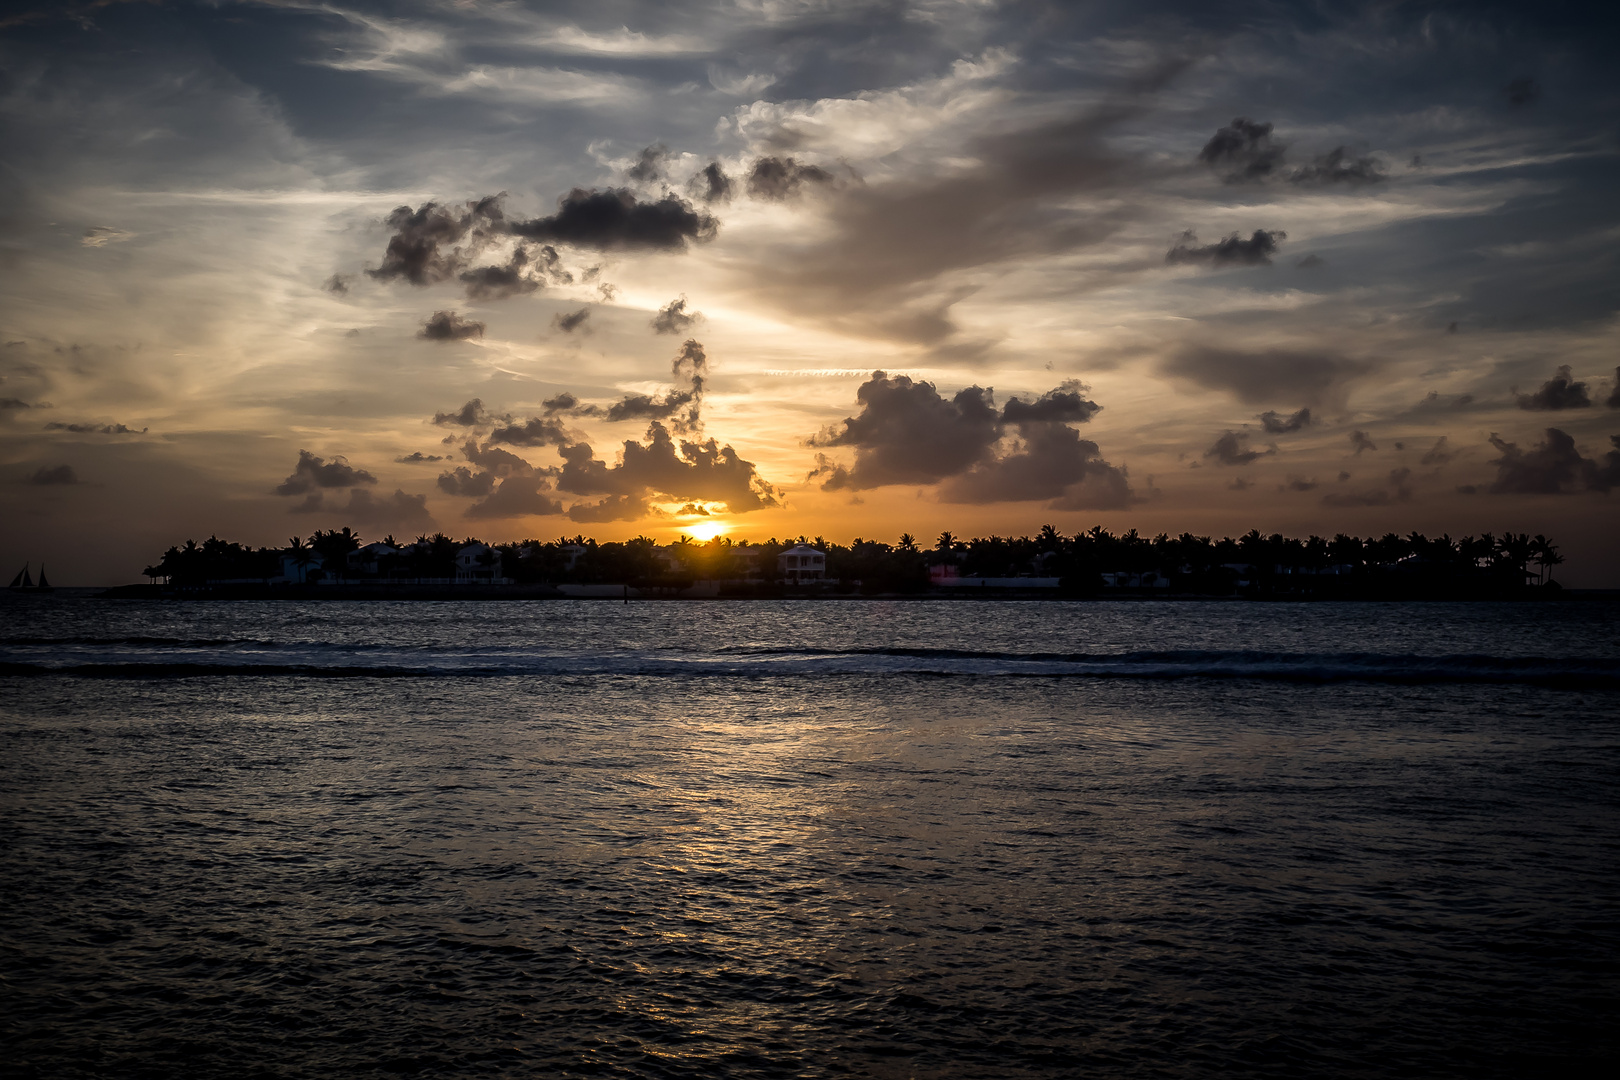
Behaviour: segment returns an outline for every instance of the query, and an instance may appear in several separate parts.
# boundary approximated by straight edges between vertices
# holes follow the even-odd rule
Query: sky
[[[680,3],[417,0],[364,4],[246,0],[23,3],[0,17],[0,569],[43,561],[59,584],[132,581],[171,544],[212,534],[257,546],[348,524],[368,539],[442,532],[494,541],[566,536],[880,539],[1136,528],[1143,534],[1544,533],[1560,544],[1566,585],[1620,588],[1620,84],[1615,17],[1587,4],[720,0]]]

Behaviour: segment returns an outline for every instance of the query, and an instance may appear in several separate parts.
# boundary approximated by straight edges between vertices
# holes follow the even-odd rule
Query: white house
[[[456,580],[458,584],[472,583],[485,584],[506,584],[511,582],[502,575],[501,554],[487,544],[478,543],[464,546],[456,554]]]
[[[801,543],[779,554],[777,559],[779,578],[791,582],[824,581],[826,567],[824,553],[808,545]]]

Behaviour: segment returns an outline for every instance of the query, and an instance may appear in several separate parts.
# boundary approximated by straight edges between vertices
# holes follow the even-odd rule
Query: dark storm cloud
[[[975,386],[962,389],[949,402],[941,397],[933,384],[877,371],[856,393],[862,411],[811,440],[813,447],[855,447],[856,459],[853,469],[835,474],[822,486],[829,491],[845,487],[857,490],[897,483],[932,483],[963,472],[978,462],[1002,435],[991,391]]]
[[[1367,432],[1360,430],[1353,430],[1348,436],[1354,455],[1359,457],[1364,451],[1377,451],[1377,447]]]
[[[418,451],[411,454],[394,458],[395,463],[410,464],[434,463],[450,459],[440,455],[426,455]]]
[[[1211,167],[1229,184],[1266,180],[1281,165],[1286,147],[1272,140],[1273,124],[1259,123],[1238,116],[1227,126],[1220,128],[1199,153],[1198,159]]]
[[[1588,459],[1580,454],[1572,437],[1560,429],[1547,428],[1542,442],[1526,451],[1492,433],[1488,441],[1502,455],[1491,463],[1497,468],[1497,476],[1488,489],[1494,494],[1559,494],[1584,489],[1607,492],[1620,484],[1620,436],[1611,436],[1610,440],[1615,448],[1604,455],[1601,460]]]
[[[1004,407],[1001,419],[1004,424],[1019,424],[1035,422],[1088,422],[1102,407],[1082,396],[1089,389],[1077,380],[1069,380],[1031,403],[1012,397]]]
[[[821,480],[822,490],[860,490],[898,483],[942,483],[940,498],[947,502],[980,504],[1005,501],[1052,500],[1055,508],[1113,509],[1129,502],[1131,495],[1126,473],[1103,460],[1096,443],[1083,439],[1064,421],[1085,422],[1101,407],[1081,396],[1083,387],[1072,380],[1029,403],[1015,399],[998,415],[990,389],[968,386],[946,401],[933,384],[877,371],[856,393],[863,410],[811,439],[811,445],[823,448],[854,447],[856,460],[851,468],[818,454],[818,467],[809,478]],[[1017,432],[1010,444],[997,449],[1009,432]]]
[[[1296,262],[1295,265],[1296,269],[1307,270],[1316,269],[1326,264],[1326,260],[1313,253],[1307,255]]]
[[[1440,436],[1435,443],[1420,459],[1420,464],[1427,466],[1436,466],[1448,463],[1455,457],[1455,453],[1449,446],[1448,437]]]
[[[659,399],[643,394],[628,395],[608,408],[606,417],[611,423],[634,420],[664,419],[684,408],[694,400],[692,392],[671,390]]]
[[[1556,411],[1568,409],[1590,407],[1592,403],[1588,394],[1587,383],[1572,380],[1572,368],[1568,365],[1558,366],[1555,375],[1543,384],[1535,393],[1515,395],[1518,407],[1525,410],[1540,411]]]
[[[1313,351],[1285,350],[1241,351],[1194,344],[1179,349],[1160,365],[1165,373],[1211,389],[1229,392],[1244,402],[1258,404],[1304,400],[1315,404],[1341,397],[1347,386],[1378,368],[1375,361],[1346,357],[1327,350]]]
[[[440,412],[435,414],[432,419],[433,424],[441,426],[449,425],[471,427],[487,423],[490,419],[486,413],[483,402],[478,397],[468,401],[458,410],[452,413]]]
[[[1197,245],[1197,235],[1191,231],[1184,233],[1181,242],[1166,253],[1166,262],[1174,264],[1185,263],[1206,263],[1216,267],[1236,265],[1270,265],[1272,256],[1278,252],[1278,243],[1287,237],[1282,230],[1262,230],[1255,230],[1248,240],[1242,239],[1240,233],[1233,233],[1213,244]]]
[[[1274,411],[1267,411],[1258,416],[1264,431],[1269,434],[1284,434],[1296,432],[1309,425],[1313,422],[1311,410],[1307,407],[1285,417]]]
[[[535,417],[522,422],[515,422],[497,427],[488,435],[488,444],[504,443],[517,446],[532,447],[550,445],[561,446],[573,440],[560,422],[549,417]]]
[[[75,471],[71,465],[64,464],[53,468],[42,467],[26,479],[26,483],[31,485],[48,486],[76,485],[80,482]]]
[[[52,422],[45,425],[44,430],[51,431],[63,431],[79,434],[101,434],[110,435],[133,434],[144,434],[149,430],[144,427],[138,431],[119,423],[101,425],[95,424],[85,424]]]
[[[568,313],[559,313],[554,316],[552,323],[553,327],[565,333],[572,333],[586,323],[590,316],[590,309],[582,308],[574,312]]]
[[[781,200],[796,194],[804,184],[827,184],[833,180],[832,174],[819,166],[798,163],[794,158],[762,157],[755,162],[747,177],[747,190],[752,197],[772,200]]]
[[[484,323],[478,321],[463,319],[454,311],[437,311],[427,321],[417,335],[421,339],[444,342],[456,341],[482,337],[486,328]]]
[[[320,489],[348,488],[364,484],[376,484],[376,477],[364,470],[356,469],[348,465],[345,458],[336,455],[329,461],[301,449],[295,471],[273,490],[279,495],[294,495],[316,492]]]
[[[1615,384],[1611,393],[1605,402],[1606,407],[1612,409],[1620,409],[1620,367],[1616,367],[1615,372]]]
[[[626,170],[627,178],[640,183],[653,183],[664,176],[664,163],[669,153],[668,148],[661,144],[647,147],[641,151],[635,163]]]
[[[661,308],[651,322],[651,326],[656,334],[681,334],[687,332],[691,327],[704,318],[701,312],[686,310],[687,299],[684,295],[676,299],[672,300]]]
[[[1319,486],[1318,482],[1314,480],[1290,475],[1286,478],[1286,482],[1278,487],[1278,491],[1307,492],[1313,490]]]
[[[560,199],[557,213],[548,217],[508,223],[508,231],[515,236],[602,250],[629,249],[683,251],[689,241],[702,242],[713,238],[718,228],[718,220],[670,192],[655,202],[642,202],[629,190],[609,188],[601,190],[576,188]]]
[[[1250,447],[1247,434],[1228,430],[1223,433],[1203,455],[1204,459],[1213,459],[1220,464],[1230,466],[1242,466],[1247,465],[1262,457],[1276,453],[1275,448],[1264,450],[1255,450]]]
[[[709,164],[694,177],[691,184],[692,188],[702,200],[708,203],[724,202],[730,199],[734,187],[733,183],[717,161]]]
[[[1295,170],[1289,177],[1291,183],[1305,185],[1321,185],[1344,184],[1352,186],[1363,186],[1380,182],[1386,179],[1382,163],[1371,155],[1354,156],[1345,147],[1341,146],[1316,159],[1310,164]]]
[[[595,457],[591,446],[581,443],[559,449],[565,462],[556,482],[558,490],[579,495],[604,495],[643,499],[652,492],[675,501],[724,502],[730,512],[742,512],[778,505],[776,489],[759,477],[753,463],[740,458],[730,445],[720,446],[716,440],[675,442],[665,425],[655,422],[649,425],[645,443],[624,441],[622,462],[611,466]]]
[[[9,397],[0,398],[0,411],[18,410],[35,408],[36,406],[19,398]]]
[[[1389,473],[1385,487],[1358,492],[1335,492],[1325,495],[1322,500],[1324,505],[1342,508],[1373,507],[1390,505],[1411,500],[1413,492],[1410,483],[1411,470],[1400,466]]]

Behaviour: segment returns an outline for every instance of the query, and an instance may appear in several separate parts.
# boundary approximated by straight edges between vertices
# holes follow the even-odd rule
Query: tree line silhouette
[[[826,552],[826,582],[812,587],[821,591],[906,594],[1021,578],[1073,597],[1135,591],[1179,594],[1289,596],[1499,596],[1557,589],[1551,570],[1565,560],[1547,536],[1509,533],[1463,537],[1387,534],[1381,537],[1293,538],[1252,530],[1240,538],[1111,532],[1099,526],[1067,537],[1048,523],[1033,536],[959,537],[947,530],[926,548],[907,532],[894,543],[858,538],[846,545],[804,536],[756,543],[723,537],[700,543],[687,536],[664,546],[645,536],[603,543],[583,535],[487,545],[473,536],[458,541],[441,532],[407,541],[383,538],[388,551],[354,566],[364,538],[348,527],[291,538],[287,546],[254,548],[214,537],[170,548],[145,574],[182,590],[285,579],[290,567],[300,580],[354,583],[457,579],[459,554],[470,549],[473,562],[516,584],[622,584],[678,590],[701,580],[728,582],[734,595],[778,594],[777,554],[800,542]]]

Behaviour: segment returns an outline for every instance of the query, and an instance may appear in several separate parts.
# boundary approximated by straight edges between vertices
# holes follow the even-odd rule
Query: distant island
[[[603,543],[583,536],[489,544],[473,537],[456,540],[442,533],[401,542],[391,535],[370,543],[348,527],[290,539],[286,547],[251,547],[213,537],[171,548],[145,572],[152,583],[109,590],[111,597],[272,598],[746,597],[815,596],[1243,597],[1263,599],[1490,599],[1547,596],[1560,591],[1551,571],[1564,560],[1548,537],[1509,533],[1454,539],[1420,534],[1292,538],[1253,530],[1239,538],[1112,533],[1099,526],[1069,537],[1047,524],[1034,536],[960,538],[945,531],[927,548],[908,533],[892,543],[856,538],[849,546],[807,537],[753,543],[724,537],[698,543],[689,537],[662,546],[649,537]]]

